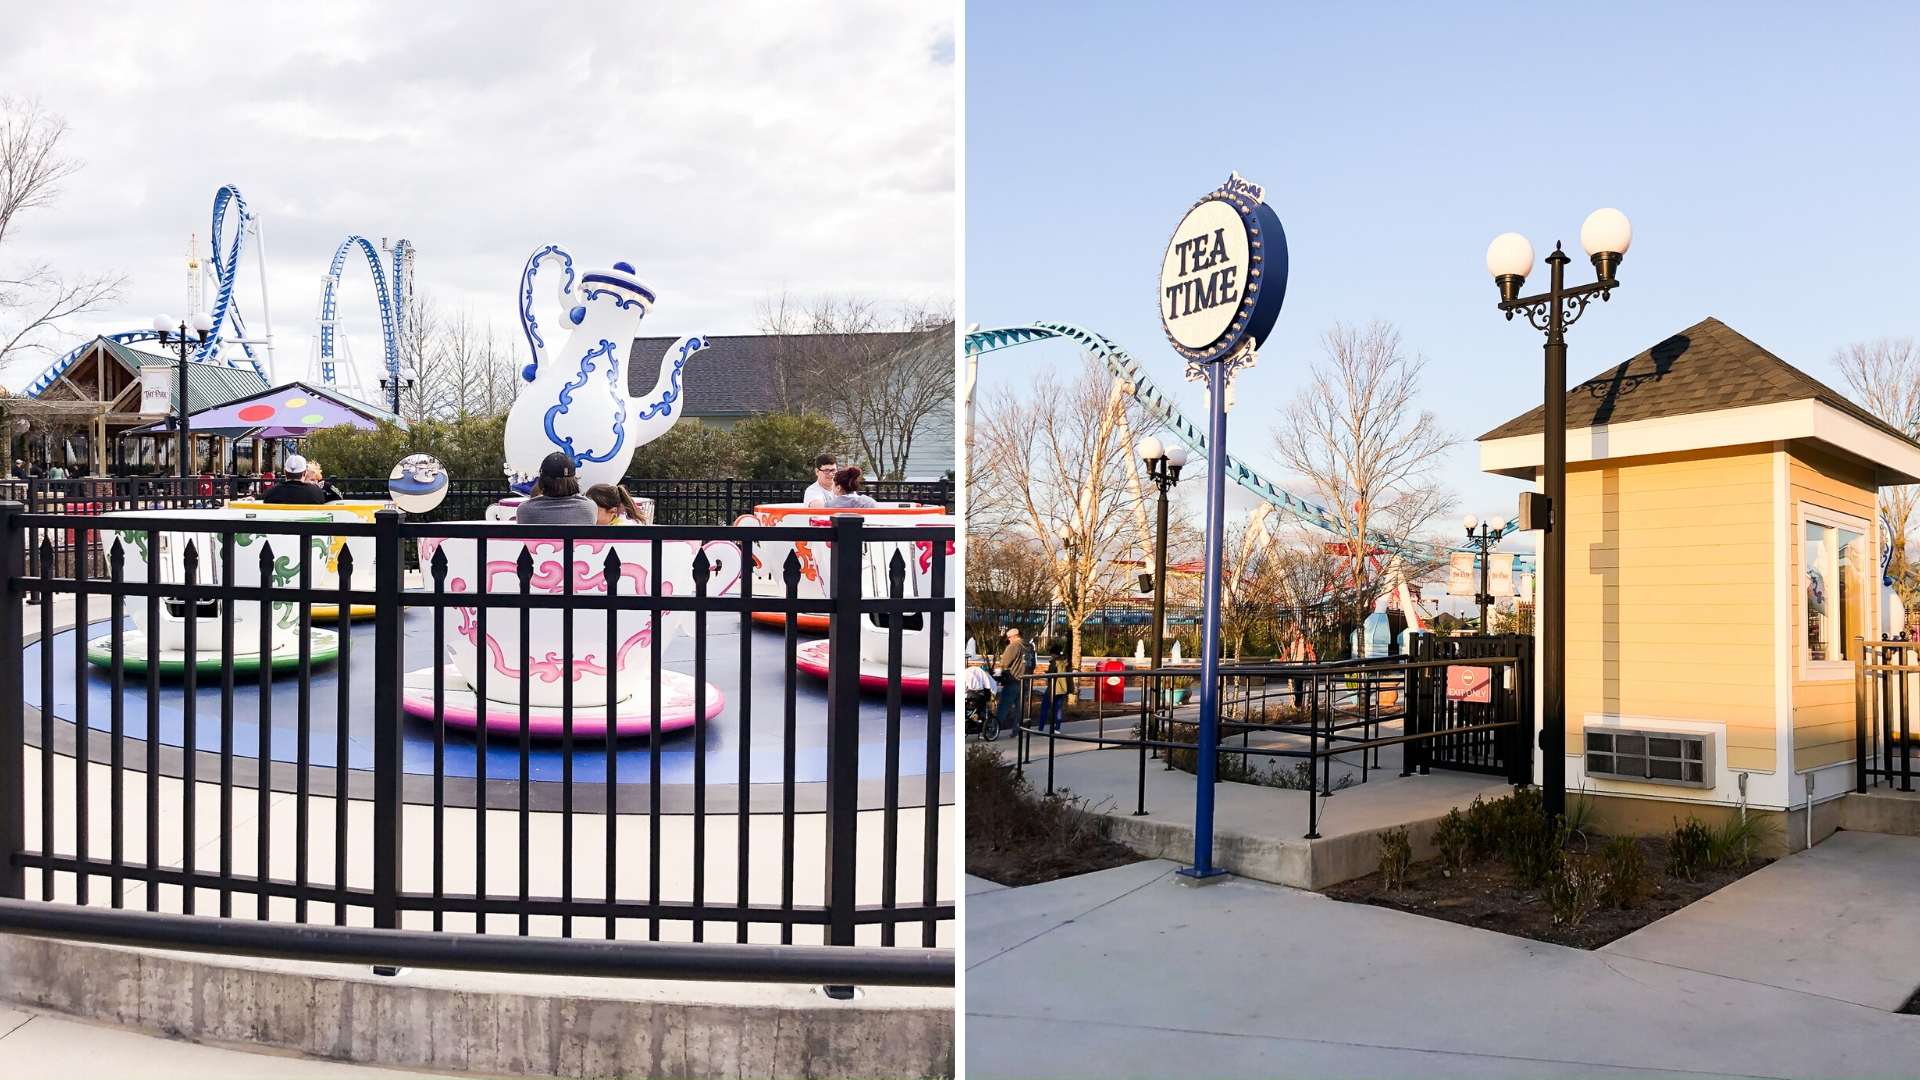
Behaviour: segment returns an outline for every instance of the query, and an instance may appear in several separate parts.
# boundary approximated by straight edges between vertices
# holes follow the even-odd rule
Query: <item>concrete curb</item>
[[[1214,863],[1232,874],[1258,881],[1316,891],[1375,872],[1378,868],[1380,850],[1377,838],[1389,828],[1379,827],[1311,840],[1252,835],[1217,829],[1214,840]],[[1112,838],[1148,857],[1190,864],[1193,852],[1193,828],[1187,824],[1135,817],[1123,812],[1081,811],[1105,820]],[[1416,861],[1437,855],[1431,836],[1444,813],[1405,823]]]
[[[793,987],[771,996],[759,987],[741,987],[739,1003],[705,1000],[697,993],[623,997],[473,987],[474,977],[381,978],[336,965],[277,965],[196,954],[168,953],[0,934],[0,999],[195,1042],[272,1047],[320,1058],[380,1066],[501,1076],[602,1077],[758,1076],[819,1078],[892,1077],[952,1078],[955,1066],[954,1006],[923,1003],[835,1002]],[[593,987],[599,980],[514,979],[514,984]]]

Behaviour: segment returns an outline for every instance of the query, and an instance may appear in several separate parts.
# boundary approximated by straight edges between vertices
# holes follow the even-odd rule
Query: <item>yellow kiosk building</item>
[[[1882,631],[1879,488],[1920,482],[1920,443],[1712,317],[1570,389],[1567,397],[1566,770],[1568,790],[1588,792],[1603,823],[1654,830],[1688,812],[1709,821],[1738,809],[1779,815],[1788,846],[1805,844],[1809,805],[1816,841],[1838,816],[1821,808],[1853,785],[1856,635],[1875,640]],[[1483,470],[1536,482],[1543,459],[1543,409],[1536,408],[1479,438]]]

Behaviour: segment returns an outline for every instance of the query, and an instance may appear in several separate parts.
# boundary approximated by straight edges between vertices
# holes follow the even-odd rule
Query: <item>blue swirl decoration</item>
[[[565,278],[561,291],[564,294],[572,291],[575,275],[571,254],[558,245],[550,244],[535,251],[524,266],[520,296],[520,314],[532,357],[532,361],[522,369],[523,381],[533,382],[536,374],[541,351],[545,346],[544,338],[540,335],[536,318],[533,313],[533,284],[540,263],[545,259],[556,256],[562,259]]]
[[[545,431],[551,443],[571,458],[576,467],[584,463],[599,463],[611,461],[620,451],[625,442],[626,392],[619,384],[619,362],[613,354],[616,347],[614,342],[602,338],[598,345],[581,356],[578,374],[560,390],[557,403],[546,411],[544,419]],[[576,450],[572,436],[561,436],[555,429],[555,418],[570,412],[573,392],[584,387],[592,375],[595,360],[604,356],[609,360],[604,368],[609,390],[615,404],[612,427],[615,437],[612,447],[602,454]]]
[[[660,399],[650,404],[636,415],[635,419],[643,421],[657,416],[671,415],[673,407],[681,395],[681,378],[684,367],[692,354],[707,347],[706,339],[690,336],[681,347],[670,374],[670,386]]]
[[[616,306],[622,310],[644,306],[640,299],[622,299],[618,293],[612,290],[588,288],[585,292],[585,299],[592,300],[602,297],[612,298]]]

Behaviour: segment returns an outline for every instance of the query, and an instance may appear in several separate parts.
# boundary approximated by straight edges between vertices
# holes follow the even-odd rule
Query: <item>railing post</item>
[[[0,501],[0,591],[0,655],[0,897],[24,899],[24,868],[17,862],[25,847],[24,695],[22,673],[24,612],[18,582],[24,570],[24,541],[17,517],[24,507],[16,501]],[[51,747],[43,747],[41,753],[52,753]]]
[[[829,918],[827,945],[854,945],[860,726],[860,683],[863,516],[855,514],[833,516],[830,557],[832,600],[829,628],[829,664],[826,802],[826,904]]]
[[[403,578],[399,511],[390,507],[376,512],[374,545],[375,633],[373,692],[374,750],[373,921],[378,928],[398,928],[403,829],[403,774],[401,704],[404,669],[402,631]]]
[[[1867,790],[1867,686],[1866,667],[1871,661],[1863,641],[1857,636],[1856,640],[1855,687],[1854,701],[1855,709],[1856,792],[1864,794]]]

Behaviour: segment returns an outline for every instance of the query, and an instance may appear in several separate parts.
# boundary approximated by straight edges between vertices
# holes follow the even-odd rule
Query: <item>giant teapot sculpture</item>
[[[513,488],[525,494],[537,476],[541,460],[557,449],[573,458],[581,487],[621,481],[636,448],[663,435],[684,412],[683,371],[690,356],[708,345],[705,336],[680,337],[663,356],[654,388],[638,397],[629,394],[624,362],[656,295],[635,277],[632,265],[622,262],[576,276],[572,256],[555,244],[536,250],[525,265],[520,290],[520,315],[533,359],[522,371],[524,383],[508,415],[505,434],[506,473]],[[547,338],[555,329],[541,326],[533,313],[535,278],[543,261],[560,260],[563,272],[558,287],[565,341],[550,347]]]

